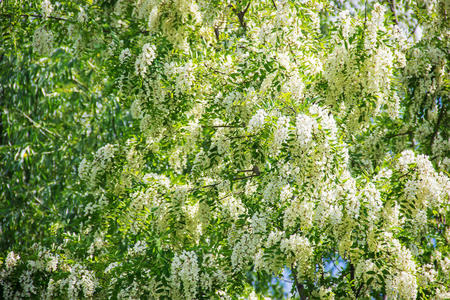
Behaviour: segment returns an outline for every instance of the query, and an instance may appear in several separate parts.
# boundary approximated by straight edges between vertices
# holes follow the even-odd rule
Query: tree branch
[[[278,10],[277,6],[276,5],[274,0],[272,0],[273,5],[276,10]]]
[[[305,288],[303,284],[299,282],[298,278],[298,274],[295,269],[294,265],[291,266],[292,273],[294,277],[294,282],[298,292],[299,292],[300,298],[302,300],[306,300],[307,298],[306,294],[305,293]]]
[[[46,17],[42,15],[26,14],[21,14],[17,16],[29,18],[31,17],[38,18],[46,18],[60,21],[73,22],[71,20],[59,17],[48,16]],[[13,14],[1,13],[0,16],[5,16],[12,17],[14,16]]]
[[[207,185],[192,189],[189,191],[191,192],[201,189],[210,187],[214,187],[220,184],[222,182],[218,182],[218,183]]]
[[[218,125],[216,126],[201,126],[204,128],[244,128],[244,126],[240,126],[224,125]]]
[[[362,282],[359,287],[356,293],[355,298],[356,300],[358,298],[362,288],[364,286],[364,282]]]
[[[402,133],[394,134],[386,136],[385,137],[385,138],[390,139],[394,137],[405,135],[412,133],[412,130],[409,130],[409,131]]]
[[[251,3],[251,1],[250,0],[248,4],[244,10],[237,13],[238,19],[242,28],[243,28],[244,32],[246,31],[246,24],[244,20],[244,17]]]
[[[40,130],[43,130],[48,133],[60,139],[62,139],[62,136],[47,129],[38,123],[36,122],[23,112],[21,110],[17,109],[23,116],[31,122],[34,126]]]
[[[419,22],[418,22],[413,29],[409,35],[407,39],[408,39],[413,35],[417,28],[419,24]]]
[[[219,36],[220,36],[219,32],[219,28],[217,27],[215,27],[214,30],[214,32],[218,43],[220,41]]]
[[[395,0],[387,0],[388,3],[391,11],[394,15],[395,18],[394,21],[398,27],[399,24],[395,5]]]
[[[225,140],[229,140],[241,138],[248,138],[256,136],[254,135],[245,135],[241,136],[238,136],[230,137],[227,139]]]
[[[227,74],[217,70],[214,68],[206,64],[204,64],[206,67],[210,69],[219,74],[223,75],[227,75]]]

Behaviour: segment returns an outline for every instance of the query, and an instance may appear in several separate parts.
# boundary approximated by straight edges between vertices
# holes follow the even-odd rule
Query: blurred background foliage
[[[32,33],[43,21],[38,17],[33,18],[33,7],[39,12],[40,1],[27,1],[28,9],[19,2],[15,5],[9,3],[8,10],[2,5],[0,28],[1,37],[0,48],[0,178],[0,233],[1,237],[0,253],[13,249],[17,251],[24,250],[37,242],[50,246],[57,241],[62,229],[73,231],[81,220],[76,218],[83,199],[83,193],[77,171],[78,166],[84,155],[89,154],[107,143],[113,143],[122,137],[130,128],[128,115],[123,115],[118,98],[112,94],[104,94],[103,79],[105,75],[104,70],[93,60],[80,58],[67,47],[69,42],[64,32],[54,38],[56,47],[49,57],[44,58],[32,52]],[[47,23],[57,28],[61,20],[54,19]]]

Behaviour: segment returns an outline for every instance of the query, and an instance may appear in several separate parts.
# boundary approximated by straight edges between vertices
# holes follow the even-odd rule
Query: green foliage
[[[399,5],[390,0],[383,5],[363,2],[349,7],[351,14],[329,1],[141,1],[53,1],[1,2],[0,79],[1,118],[0,135],[0,294],[5,298],[260,299],[264,297],[310,299],[446,299],[450,293],[450,189],[449,38],[448,4],[444,1]],[[293,290],[286,292],[279,280],[288,271]],[[422,37],[412,36],[418,27],[426,32]]]

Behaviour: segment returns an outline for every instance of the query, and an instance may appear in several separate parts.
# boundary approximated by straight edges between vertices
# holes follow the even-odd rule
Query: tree
[[[54,75],[69,67],[71,54],[78,57],[74,70],[79,75],[95,71],[95,76],[83,78],[85,89],[104,114],[119,101],[122,113],[114,113],[98,126],[112,135],[90,155],[91,143],[77,167],[82,186],[71,176],[62,186],[62,192],[51,200],[64,209],[65,193],[77,195],[69,217],[41,217],[53,231],[39,242],[39,231],[23,242],[15,227],[9,227],[8,245],[4,247],[0,280],[3,297],[62,298],[228,299],[284,296],[270,280],[289,269],[295,297],[305,299],[450,299],[450,195],[449,30],[450,5],[444,1],[399,4],[395,2],[354,4],[349,13],[341,3],[285,1],[110,1],[2,3],[2,39],[6,44],[2,62],[2,92],[23,100],[14,84],[16,79],[3,66],[29,65],[37,54],[55,66]],[[3,115],[2,140],[11,139],[20,128],[8,119],[13,101],[3,105]],[[76,130],[63,126],[54,130],[35,125],[43,112],[22,114],[32,125],[50,135],[68,134]],[[24,41],[33,36],[33,53],[18,62],[11,59],[15,48],[26,54],[26,46],[15,43],[17,35]],[[21,195],[3,192],[12,185],[7,180],[2,183],[2,201],[10,205]],[[70,94],[74,82],[56,78],[48,81]],[[87,140],[69,143],[61,156],[51,156],[61,161]],[[10,147],[2,148],[2,173],[5,160],[14,153]],[[60,104],[69,107],[80,99],[63,97]],[[36,179],[29,188],[32,193],[43,185]],[[14,224],[15,219],[4,213],[4,224]],[[37,205],[37,212],[27,212],[31,217],[45,208]],[[68,108],[63,115],[70,118],[74,113]],[[25,222],[23,231],[34,225]],[[133,120],[126,123],[129,110]],[[26,28],[17,34],[16,28]]]

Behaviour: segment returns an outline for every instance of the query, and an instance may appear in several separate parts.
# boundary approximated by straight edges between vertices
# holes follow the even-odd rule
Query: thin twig
[[[385,138],[390,139],[394,137],[405,135],[413,133],[412,132],[411,130],[403,133],[393,134],[385,137]]]
[[[226,141],[234,139],[243,138],[248,138],[256,136],[254,135],[244,135],[242,136],[238,136],[230,137],[227,139],[226,140]]]
[[[207,185],[192,189],[189,191],[191,192],[201,189],[205,188],[214,187],[220,184],[221,183],[223,182],[218,182],[218,183]]]
[[[70,22],[74,22],[72,21],[64,18],[48,16],[47,17],[42,15],[35,15],[21,14],[17,16],[23,17],[30,18],[28,17],[41,18],[45,18],[52,19],[56,20]],[[5,16],[12,17],[15,15],[11,14],[7,14],[3,13],[4,14],[0,14],[0,16]]]
[[[278,10],[277,6],[276,5],[274,0],[272,0],[273,5],[276,10]]]
[[[235,178],[232,180],[241,180],[250,178],[260,176],[256,174],[253,174],[248,176]]]
[[[217,73],[223,75],[227,75],[227,74],[217,70],[214,68],[206,64],[204,64],[205,66]]]
[[[62,139],[62,136],[47,129],[38,123],[36,122],[27,115],[22,111],[18,109],[17,110],[27,119],[37,128],[41,130],[41,129],[54,136],[60,138],[58,139]]]
[[[218,125],[216,126],[201,126],[204,128],[243,128],[243,126],[239,126],[227,125]]]
[[[407,39],[409,40],[409,39],[415,32],[419,24],[420,23],[417,23],[410,34],[409,35]]]
[[[396,9],[395,4],[395,0],[387,0],[388,3],[391,11],[394,15],[395,18],[394,21],[398,27],[399,25]]]

